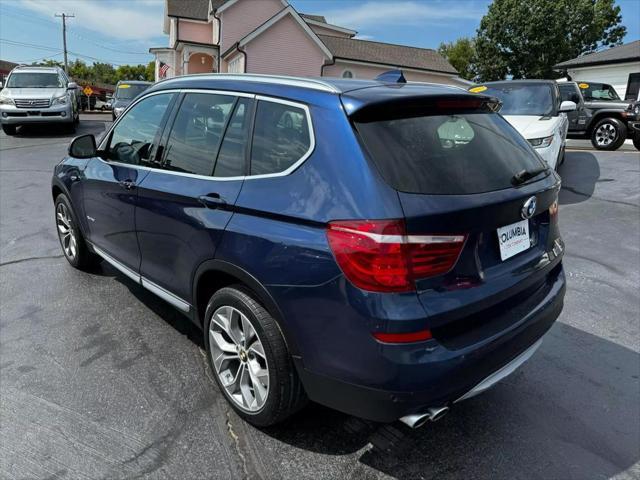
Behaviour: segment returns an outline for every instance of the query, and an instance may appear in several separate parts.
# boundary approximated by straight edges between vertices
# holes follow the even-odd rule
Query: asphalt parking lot
[[[118,479],[122,478],[213,479],[251,478],[286,479],[472,478],[483,479],[640,479],[640,153],[633,151],[598,153],[586,150],[569,152],[561,172],[560,222],[566,244],[567,295],[564,311],[533,358],[512,376],[487,393],[459,405],[440,421],[414,431],[401,424],[381,425],[363,421],[314,405],[276,428],[257,429],[241,421],[225,403],[210,376],[199,335],[179,313],[105,264],[89,274],[72,269],[62,256],[55,232],[50,185],[52,167],[65,153],[71,135],[39,128],[0,138],[0,479]],[[84,116],[78,133],[103,133],[107,116]]]

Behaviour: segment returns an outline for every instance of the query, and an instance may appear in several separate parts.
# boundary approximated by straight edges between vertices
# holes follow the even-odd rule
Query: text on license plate
[[[531,245],[529,229],[529,220],[523,220],[497,229],[498,239],[501,258],[503,261],[519,253],[528,249]]]

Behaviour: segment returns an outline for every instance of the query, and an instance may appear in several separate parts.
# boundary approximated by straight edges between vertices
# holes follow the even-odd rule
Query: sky
[[[23,63],[29,63],[47,58],[62,61],[62,47],[61,20],[53,15],[62,12],[76,15],[67,21],[67,41],[70,60],[80,58],[86,62],[101,61],[116,65],[146,63],[154,58],[148,52],[149,47],[162,47],[168,45],[168,37],[162,33],[163,11],[164,0],[0,0],[0,59]],[[435,49],[442,42],[452,41],[462,36],[473,36],[482,17],[486,12],[491,0],[289,0],[300,13],[325,15],[330,23],[358,30],[358,38]],[[640,0],[616,0],[622,11],[623,23],[627,28],[626,42],[640,39]]]

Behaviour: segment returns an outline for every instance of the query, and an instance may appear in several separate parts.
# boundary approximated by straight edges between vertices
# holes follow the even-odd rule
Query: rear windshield
[[[500,115],[493,113],[462,113],[460,114],[420,116],[408,118],[355,122],[355,126],[366,148],[384,179],[397,190],[411,193],[434,194],[472,194],[509,188],[514,174],[521,171],[541,168],[544,164],[528,144]]]
[[[489,95],[497,98],[501,101],[502,105],[500,113],[504,115],[523,115],[546,116],[552,115],[554,110],[552,88],[547,84],[522,84],[509,82],[504,84],[483,85],[481,92],[484,95]]]
[[[10,75],[6,86],[10,88],[61,88],[65,87],[62,78],[56,73],[25,72],[23,73],[14,73]]]
[[[131,84],[122,84],[117,87],[115,95],[117,99],[124,100],[129,100],[133,99],[148,88],[151,85]]]

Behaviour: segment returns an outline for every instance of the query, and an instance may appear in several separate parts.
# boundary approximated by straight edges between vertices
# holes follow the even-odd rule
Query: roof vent
[[[377,81],[388,83],[408,83],[402,72],[399,68],[398,70],[392,70],[382,73],[374,79]]]

